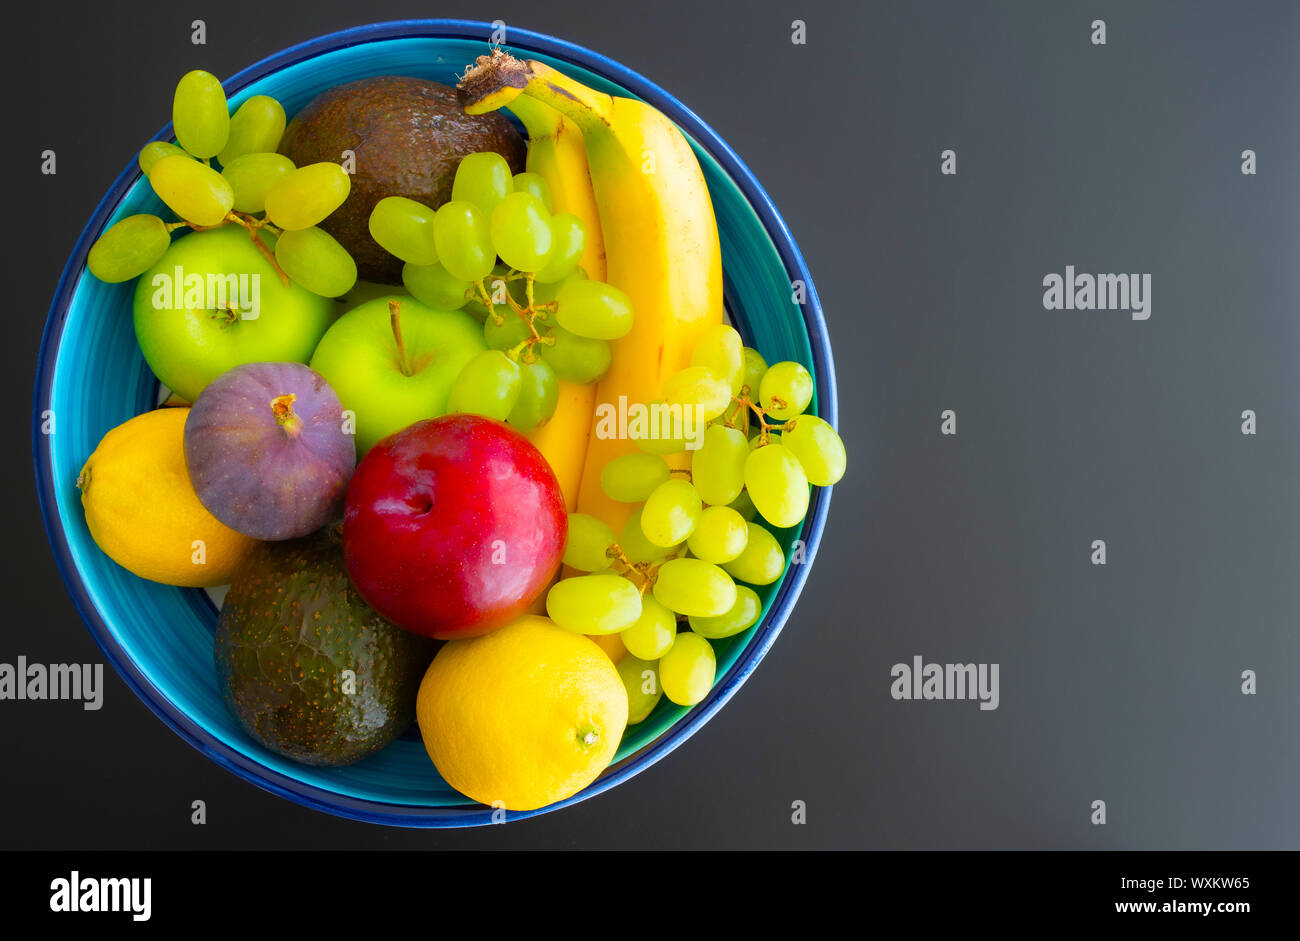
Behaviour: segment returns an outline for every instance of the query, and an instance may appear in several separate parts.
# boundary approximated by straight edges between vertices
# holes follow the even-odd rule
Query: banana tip
[[[479,56],[472,65],[468,66],[457,84],[458,95],[462,106],[467,114],[479,114],[495,110],[508,104],[522,93],[532,76],[529,64],[497,48],[493,48],[492,54]]]

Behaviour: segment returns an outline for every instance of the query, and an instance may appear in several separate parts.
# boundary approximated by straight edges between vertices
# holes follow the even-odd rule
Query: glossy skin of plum
[[[347,491],[342,546],[348,573],[363,598],[383,616],[406,630],[443,640],[483,634],[522,615],[549,584],[562,559],[567,535],[567,512],[557,479],[544,457],[525,437],[502,423],[474,415],[455,414],[418,422],[380,441],[359,464]]]
[[[184,432],[185,459],[195,490],[204,506],[226,525],[253,538],[270,541],[303,537],[339,518],[347,485],[356,464],[354,439],[344,421],[338,397],[322,376],[300,363],[254,363],[236,367],[211,382],[191,407]]]

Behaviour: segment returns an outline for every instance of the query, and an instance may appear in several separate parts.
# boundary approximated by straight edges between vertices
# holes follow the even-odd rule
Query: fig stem
[[[292,393],[286,393],[275,397],[271,401],[271,409],[277,423],[289,433],[295,434],[299,431],[300,420],[293,409],[293,404],[296,400],[296,395]]]
[[[398,364],[403,375],[408,376],[412,375],[400,326],[400,303],[395,300],[390,300],[389,305],[391,329],[395,340],[398,356]]]

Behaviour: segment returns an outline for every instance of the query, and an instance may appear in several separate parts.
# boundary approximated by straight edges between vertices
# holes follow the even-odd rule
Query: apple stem
[[[296,395],[292,393],[286,393],[271,399],[271,409],[276,421],[287,433],[296,435],[300,429],[301,420],[293,410],[293,404],[296,400]]]
[[[391,329],[396,343],[399,367],[404,376],[412,375],[400,327],[400,303],[395,300],[390,300],[389,305]]]

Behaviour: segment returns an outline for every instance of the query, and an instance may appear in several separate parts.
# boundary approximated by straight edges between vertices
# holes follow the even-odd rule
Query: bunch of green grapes
[[[633,313],[628,295],[608,284],[587,279],[579,264],[587,235],[581,221],[571,213],[552,213],[549,189],[542,177],[528,172],[513,175],[501,154],[485,151],[463,157],[454,177],[451,200],[435,211],[414,200],[395,196],[379,201],[369,219],[369,231],[377,243],[404,262],[403,283],[416,299],[439,309],[464,309],[481,321],[488,349],[466,364],[449,393],[448,411],[485,415],[527,431],[549,420],[557,407],[560,379],[580,384],[595,382],[608,370],[611,359],[610,343],[631,330]]]
[[[663,455],[687,450],[684,441],[642,441],[642,451],[610,460],[601,473],[601,488],[613,501],[640,504],[620,534],[589,514],[571,514],[565,564],[586,574],[563,579],[547,596],[548,614],[560,626],[585,634],[618,633],[632,660],[619,666],[628,688],[634,721],[644,719],[658,698],[641,679],[652,670],[663,695],[679,705],[692,706],[705,697],[715,679],[716,659],[710,642],[731,637],[753,626],[762,615],[762,603],[753,587],[774,583],[784,572],[787,558],[769,527],[786,528],[800,524],[807,512],[810,485],[830,486],[843,476],[847,462],[842,441],[827,421],[804,413],[813,398],[813,378],[801,364],[783,361],[769,367],[757,351],[744,347],[735,329],[721,324],[703,333],[693,352],[692,364],[664,383],[664,402],[694,407],[708,424],[687,470],[672,470]],[[679,633],[677,620],[684,619],[689,629]]]
[[[243,226],[281,275],[322,296],[337,297],[352,289],[357,277],[356,264],[347,251],[318,225],[347,199],[351,179],[339,164],[325,162],[297,168],[290,159],[276,152],[287,123],[281,103],[265,95],[250,96],[231,116],[227,99],[218,78],[198,69],[181,77],[173,99],[173,124],[177,142],[153,141],[140,150],[139,165],[157,195],[179,219],[171,223],[149,213],[124,217],[104,233],[89,252],[88,267],[98,279],[115,284],[138,276],[154,265],[170,245],[171,232],[178,228],[204,229],[231,223]]]

